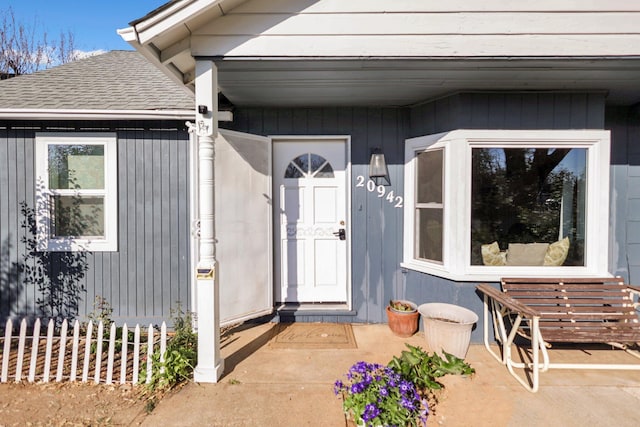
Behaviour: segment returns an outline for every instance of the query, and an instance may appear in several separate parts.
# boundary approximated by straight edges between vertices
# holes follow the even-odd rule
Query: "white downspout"
[[[218,382],[224,370],[224,363],[220,351],[220,330],[219,295],[216,271],[215,244],[215,200],[214,196],[215,184],[214,158],[215,152],[214,142],[218,133],[217,68],[212,61],[196,60],[196,133],[198,137],[198,156],[199,172],[198,189],[200,221],[199,259],[197,267],[197,300],[198,346],[198,363],[194,372],[194,381],[213,383]]]

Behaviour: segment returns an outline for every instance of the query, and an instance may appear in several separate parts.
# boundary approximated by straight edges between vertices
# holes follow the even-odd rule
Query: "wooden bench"
[[[550,363],[547,349],[553,343],[576,343],[580,344],[605,343],[622,349],[639,358],[640,353],[631,348],[640,342],[640,323],[636,309],[639,305],[633,298],[640,295],[640,288],[629,286],[619,277],[605,278],[502,278],[500,290],[488,284],[481,284],[476,288],[484,295],[484,342],[487,349],[497,360],[506,365],[509,371],[524,387],[533,392],[538,390],[540,373],[552,368],[567,369],[627,369],[640,370],[640,364],[596,364]],[[517,336],[523,336],[530,344],[530,361],[518,362],[512,359],[512,348]],[[501,356],[491,348],[489,340],[489,320],[493,320],[494,335],[501,347]],[[528,379],[515,372],[516,367],[530,373]]]

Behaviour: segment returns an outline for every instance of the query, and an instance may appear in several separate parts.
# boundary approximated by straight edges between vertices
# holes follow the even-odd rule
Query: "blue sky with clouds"
[[[132,47],[122,40],[115,30],[127,27],[128,23],[145,15],[160,6],[168,2],[168,0],[0,0],[0,18],[9,8],[13,9],[17,22],[23,23],[26,27],[33,28],[35,23],[35,29],[46,32],[49,39],[59,39],[60,33],[71,32],[74,36],[76,49],[87,52],[99,50],[132,50]]]

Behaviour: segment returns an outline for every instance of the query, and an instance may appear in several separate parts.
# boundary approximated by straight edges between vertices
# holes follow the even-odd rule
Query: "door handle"
[[[338,232],[333,232],[334,235],[340,239],[338,240],[346,240],[346,232],[344,228],[340,228]]]

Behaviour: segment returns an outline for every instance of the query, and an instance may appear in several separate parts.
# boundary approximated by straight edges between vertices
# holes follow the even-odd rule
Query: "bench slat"
[[[556,318],[552,317],[553,318],[542,318],[540,321],[540,328],[547,327],[562,327],[566,325],[579,325],[586,328],[597,329],[608,329],[602,325],[612,324],[623,325],[626,326],[619,326],[619,328],[637,329],[640,330],[640,323],[631,322],[632,319],[626,319],[622,321],[618,321],[611,319],[604,319],[600,317],[596,318],[586,318],[577,320],[573,317]]]
[[[614,308],[615,309],[629,311],[632,301],[625,300],[597,299],[568,298],[564,299],[554,298],[556,299],[542,298],[514,298],[524,304],[535,306],[575,306],[590,307],[606,309]]]
[[[545,291],[531,290],[525,291],[515,290],[511,290],[504,292],[517,297],[527,297],[550,298],[565,297],[567,296],[583,298],[600,298],[623,299],[629,299],[631,294],[628,292],[621,289],[605,292],[591,289],[587,291],[574,292],[552,291]]]
[[[597,284],[617,284],[624,285],[624,280],[620,277],[573,277],[569,278],[557,277],[503,277],[501,281],[503,286],[506,285],[522,283],[529,285],[533,283],[540,284],[554,284],[557,286],[558,283],[573,284],[571,285],[588,283]]]
[[[582,306],[532,306],[540,315],[542,317],[547,317],[561,315],[568,315],[583,316],[587,315],[609,317],[613,317],[637,319],[637,314],[628,308],[604,307]]]

